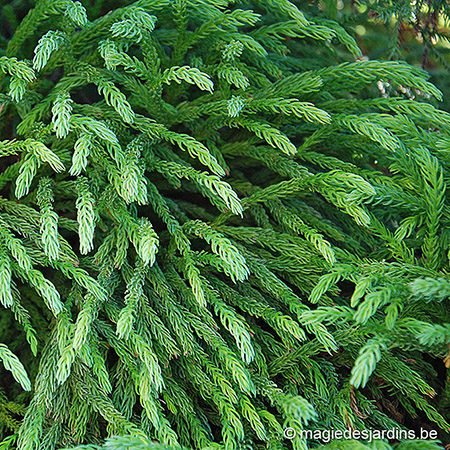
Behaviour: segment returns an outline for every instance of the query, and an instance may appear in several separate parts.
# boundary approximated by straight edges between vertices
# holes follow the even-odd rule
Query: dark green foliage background
[[[332,0],[321,2],[313,2],[314,14],[322,14],[329,18],[337,21],[354,35],[364,55],[371,59],[396,60],[404,60],[411,64],[424,69],[431,75],[430,79],[442,92],[448,92],[450,87],[449,83],[450,57],[449,32],[450,5],[447,1],[437,0],[425,0],[414,2],[407,0],[363,0],[355,1],[349,0],[338,2]],[[439,108],[449,111],[450,106],[446,94]]]

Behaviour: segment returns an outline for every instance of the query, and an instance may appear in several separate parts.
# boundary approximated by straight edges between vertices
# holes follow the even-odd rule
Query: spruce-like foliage
[[[450,364],[449,270],[450,218],[446,187],[449,176],[450,116],[431,103],[442,96],[422,71],[401,62],[363,61],[354,39],[334,21],[309,15],[287,0],[141,0],[133,2],[38,0],[22,19],[12,3],[1,12],[14,33],[3,37],[0,121],[0,238],[1,368],[0,413],[1,449],[44,450],[74,447],[111,450],[177,447],[200,449],[304,449],[321,444],[303,438],[304,429],[383,429],[408,427],[418,417],[440,431],[449,429],[450,385],[436,379],[436,368]],[[386,442],[361,443],[350,441],[330,444],[327,449],[390,449]],[[398,87],[398,98],[379,96],[377,80]],[[399,445],[397,449],[438,449],[436,443],[413,441]],[[401,93],[405,88],[415,91],[418,102]]]
[[[450,68],[449,60],[450,50],[449,44],[450,34],[450,3],[442,0],[421,0],[417,1],[405,0],[360,0],[356,2],[352,0],[347,0],[340,2],[333,0],[324,0],[325,7],[319,12],[329,18],[336,20],[347,29],[354,31],[358,38],[358,43],[367,57],[374,59],[405,60],[410,63],[421,67],[429,72],[431,76],[430,80],[442,91],[447,92],[450,88],[449,78]],[[441,104],[441,109],[449,110],[450,105],[449,101],[445,95]],[[388,92],[393,90],[387,83],[379,87]],[[410,96],[414,97],[414,92],[410,92]],[[319,2],[314,4],[319,7]]]

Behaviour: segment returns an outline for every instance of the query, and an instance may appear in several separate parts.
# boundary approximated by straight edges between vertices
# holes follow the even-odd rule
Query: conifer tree
[[[436,107],[443,94],[427,80],[427,73],[402,62],[362,60],[356,41],[336,22],[286,0],[173,0],[103,1],[40,0],[12,2],[2,7],[0,141],[0,293],[1,313],[0,450],[195,448],[199,449],[392,449],[386,441],[336,441],[323,447],[317,439],[306,440],[304,430],[408,429],[419,423],[441,431],[442,441],[449,429],[450,383],[436,375],[450,365],[449,268],[450,218],[446,184],[449,177],[450,115]],[[397,450],[441,448],[436,442],[412,440],[396,445]],[[376,87],[379,80],[397,88],[397,97],[382,97]]]
[[[448,80],[450,71],[449,59],[450,17],[450,2],[439,0],[422,0],[418,1],[404,0],[393,1],[389,0],[361,0],[357,2],[350,0],[340,2],[325,0],[323,9],[317,8],[315,13],[319,12],[330,18],[338,21],[344,27],[357,35],[359,44],[365,55],[372,59],[405,60],[428,71],[431,76],[430,81],[445,93],[450,87]],[[448,112],[450,104],[445,95],[440,107]],[[390,91],[389,86],[383,86],[385,90]],[[315,3],[316,8],[320,3]]]

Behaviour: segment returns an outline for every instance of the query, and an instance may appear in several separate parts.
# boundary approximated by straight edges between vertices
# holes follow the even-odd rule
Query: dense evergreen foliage
[[[301,436],[304,429],[435,429],[444,443],[449,439],[450,384],[444,369],[450,365],[449,272],[450,210],[446,188],[450,173],[450,114],[436,108],[443,94],[427,80],[428,73],[399,61],[364,60],[355,40],[323,10],[283,0],[141,0],[134,2],[39,0],[34,5],[18,0],[2,6],[0,125],[0,293],[1,313],[0,449],[45,450],[73,447],[116,450],[182,446],[195,449],[307,449],[321,444]],[[387,442],[336,441],[326,449],[391,449]],[[439,449],[439,445],[430,441],[405,441],[396,449]]]
[[[357,37],[357,41],[365,56],[371,59],[404,60],[428,71],[431,76],[430,80],[440,89],[444,92],[448,92],[450,88],[449,78],[450,70],[449,58],[450,54],[450,2],[443,0],[421,0],[417,1],[405,0],[346,0],[342,1],[327,0],[315,3],[315,12],[337,21]],[[450,102],[446,94],[440,106],[448,112],[450,108]]]

